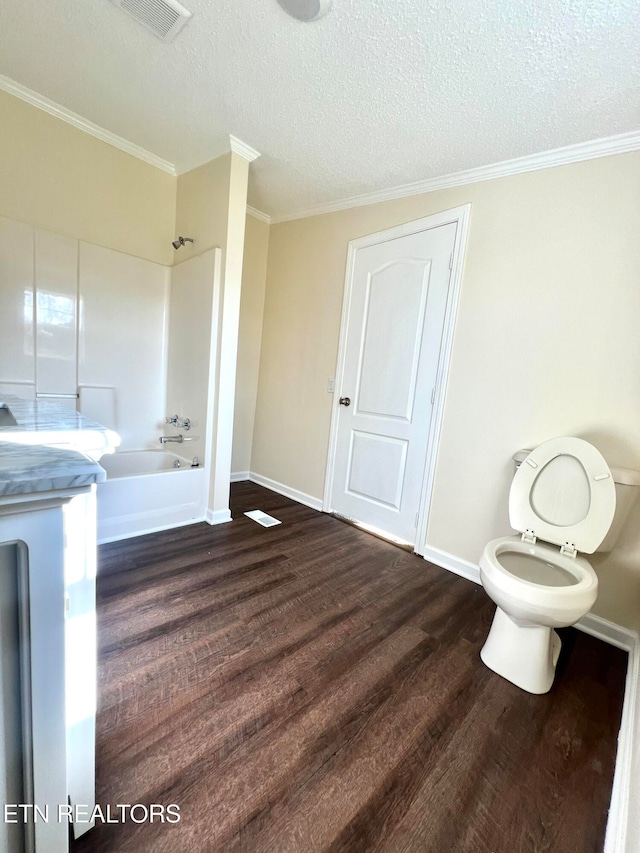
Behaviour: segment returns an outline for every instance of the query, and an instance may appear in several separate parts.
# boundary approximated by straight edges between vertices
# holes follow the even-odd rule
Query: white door
[[[406,543],[415,544],[440,351],[457,223],[452,223],[356,249],[347,317],[342,383],[336,390],[337,422],[330,496],[331,511],[370,526]]]

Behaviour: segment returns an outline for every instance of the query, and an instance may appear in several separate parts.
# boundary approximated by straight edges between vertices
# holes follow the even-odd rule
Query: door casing
[[[457,224],[450,277],[437,373],[434,402],[418,516],[416,535],[415,553],[422,555],[426,546],[426,538],[436,465],[441,433],[444,405],[463,270],[463,264],[470,221],[471,203],[350,241],[348,247],[338,355],[323,503],[323,511],[332,512],[331,495],[333,485],[339,411],[338,399],[341,393],[345,367],[347,334],[357,250],[452,223]]]

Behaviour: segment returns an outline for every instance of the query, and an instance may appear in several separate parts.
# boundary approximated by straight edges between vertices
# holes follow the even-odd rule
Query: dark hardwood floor
[[[556,684],[547,696],[531,696],[487,670],[478,658],[494,609],[481,588],[363,532],[254,485],[245,483],[233,485],[233,523],[214,527],[201,524],[101,547],[98,592],[99,635],[98,796],[99,804],[179,804],[181,823],[100,824],[72,846],[73,853],[237,853],[311,853],[315,851],[462,851],[472,853],[583,853],[602,850],[626,672],[626,654],[573,629],[565,631]],[[276,515],[284,523],[266,530],[241,514],[256,507]]]

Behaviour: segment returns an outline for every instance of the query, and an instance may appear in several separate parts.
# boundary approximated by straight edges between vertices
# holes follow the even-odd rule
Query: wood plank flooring
[[[254,485],[242,482],[233,486],[233,523],[214,527],[201,524],[101,547],[98,592],[99,636],[98,803],[179,804],[181,823],[100,824],[72,845],[73,853],[302,853],[346,851],[500,853],[583,853],[602,850],[626,672],[626,654],[572,629],[565,630],[557,680],[548,696],[530,696],[486,669],[478,659],[494,610],[481,588],[363,532]],[[266,530],[241,514],[257,507],[281,519],[283,524]]]

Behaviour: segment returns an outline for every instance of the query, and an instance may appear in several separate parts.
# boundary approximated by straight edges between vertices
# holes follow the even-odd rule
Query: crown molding
[[[84,118],[49,99],[0,74],[0,90],[18,98],[94,137],[163,171],[175,176],[177,172],[173,164]]]
[[[402,198],[468,184],[574,163],[606,156],[640,150],[640,130],[581,143],[463,171],[347,198],[337,201],[298,210],[291,213],[270,218],[273,224],[299,219]]]
[[[229,134],[228,136],[218,140],[219,144],[212,148],[208,149],[207,156],[205,160],[199,159],[183,164],[177,167],[177,172],[178,176],[185,174],[209,163],[216,159],[232,152],[237,154],[250,163],[254,160],[261,156],[259,152],[233,135]]]
[[[271,224],[271,217],[267,214],[257,209],[247,205],[246,210],[247,214],[269,225]]]
[[[229,137],[229,146],[231,151],[246,159],[249,163],[261,156],[258,151],[236,137],[230,134]]]

